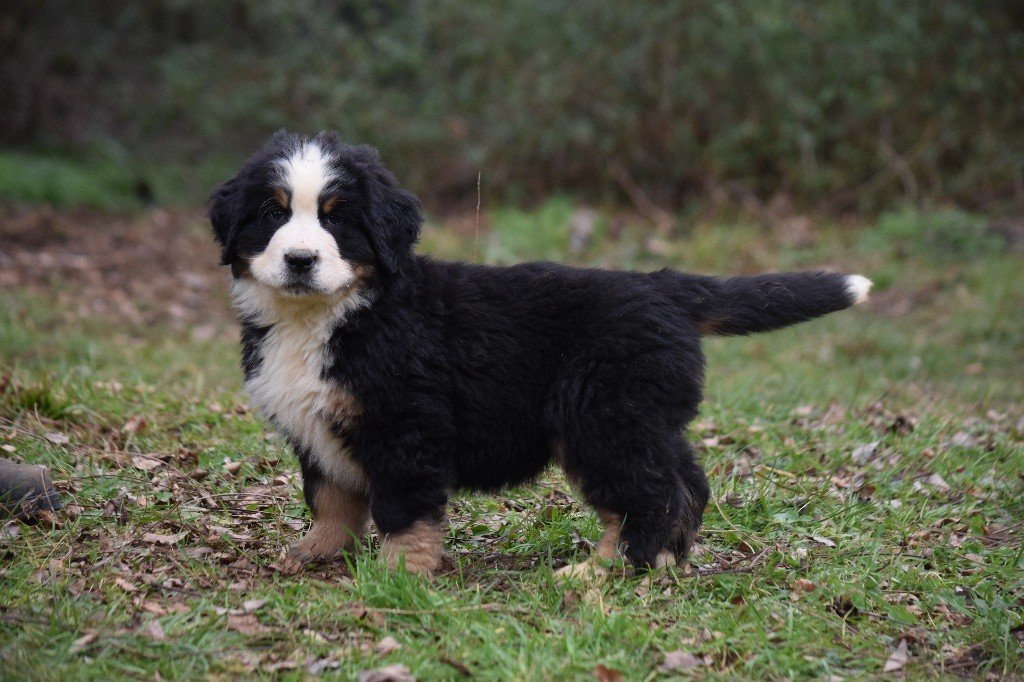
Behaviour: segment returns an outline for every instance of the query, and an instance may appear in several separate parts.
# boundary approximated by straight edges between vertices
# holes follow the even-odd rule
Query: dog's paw
[[[293,559],[302,564],[306,564],[318,561],[328,560],[338,555],[343,547],[337,543],[326,543],[319,539],[308,535],[287,547],[287,557]]]
[[[663,550],[657,554],[655,560],[654,569],[657,569],[675,566],[677,562],[675,554],[667,550]]]

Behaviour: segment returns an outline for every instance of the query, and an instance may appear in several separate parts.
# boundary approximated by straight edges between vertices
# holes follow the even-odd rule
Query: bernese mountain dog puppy
[[[697,533],[709,494],[708,481],[683,433],[701,403],[704,363],[699,337],[768,331],[842,309],[865,300],[872,282],[858,275],[806,272],[717,279],[665,269],[654,273],[615,272],[543,263],[493,267],[435,260],[412,252],[422,223],[418,198],[401,188],[371,147],[346,145],[330,132],[307,138],[281,131],[212,194],[209,216],[231,276],[231,292],[240,322],[245,387],[254,406],[287,438],[298,456],[313,526],[289,551],[301,561],[327,557],[356,547],[373,519],[381,539],[381,555],[390,566],[430,575],[443,557],[446,501],[455,490],[496,490],[531,480],[555,461],[605,525],[595,554],[606,560],[620,552],[637,568],[660,566],[685,557]]]

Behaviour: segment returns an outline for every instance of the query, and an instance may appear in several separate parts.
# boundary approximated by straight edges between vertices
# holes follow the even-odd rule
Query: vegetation
[[[132,162],[121,166],[131,185],[149,186],[159,201],[197,202],[266,135],[282,125],[305,131],[335,128],[347,139],[374,144],[403,179],[435,206],[472,204],[479,172],[487,196],[530,203],[558,192],[622,205],[640,189],[661,206],[790,196],[800,204],[829,212],[880,211],[905,201],[924,206],[951,203],[974,209],[1019,210],[1024,202],[1024,74],[1024,9],[1014,0],[896,3],[881,0],[804,2],[727,0],[600,2],[469,3],[456,1],[327,0],[131,3],[16,0],[0,28],[0,74],[11,87],[0,116],[0,141],[34,151],[45,149],[75,155],[98,140]]]
[[[100,216],[54,227],[66,241],[39,246],[34,231],[13,232],[14,219],[3,221],[20,288],[7,291],[0,312],[0,440],[5,456],[48,465],[69,508],[33,526],[7,523],[0,538],[0,660],[11,679],[64,679],[252,677],[292,679],[320,675],[351,679],[364,670],[402,664],[418,679],[658,679],[686,675],[709,679],[864,678],[889,670],[911,677],[1020,677],[1024,616],[1023,551],[1024,389],[1019,255],[1006,248],[980,248],[965,260],[941,245],[924,249],[901,246],[919,223],[973,225],[970,215],[892,213],[866,229],[821,228],[813,240],[780,252],[763,227],[698,224],[686,238],[652,240],[647,227],[600,215],[602,238],[571,257],[566,250],[567,205],[559,198],[535,215],[510,211],[482,217],[483,232],[428,226],[421,249],[438,255],[500,262],[552,255],[565,260],[643,269],[672,265],[700,271],[733,272],[839,264],[875,277],[883,284],[870,305],[775,334],[709,342],[708,399],[693,432],[714,487],[700,544],[689,565],[663,574],[558,583],[552,569],[585,557],[600,530],[596,517],[575,502],[559,475],[499,496],[457,496],[447,545],[454,565],[431,583],[381,569],[372,546],[346,560],[300,569],[279,555],[307,523],[292,455],[246,406],[222,278],[201,224],[153,214],[126,225]],[[158,256],[141,249],[173,239],[182,261],[166,286]],[[134,262],[117,261],[107,238],[150,265],[142,282]],[[65,252],[93,259],[86,267],[61,267]],[[44,251],[53,257],[49,275],[28,255]],[[539,223],[546,226],[543,239],[528,237]],[[108,278],[97,287],[90,271]]]

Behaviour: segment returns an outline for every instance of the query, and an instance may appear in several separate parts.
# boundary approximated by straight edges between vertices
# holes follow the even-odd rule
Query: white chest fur
[[[326,477],[355,492],[367,492],[368,486],[363,469],[350,457],[350,449],[338,435],[333,427],[359,415],[358,403],[338,385],[323,378],[328,359],[326,345],[337,318],[332,315],[318,316],[286,316],[274,323],[261,341],[259,351],[260,359],[259,368],[245,383],[252,405],[294,441],[310,452]]]

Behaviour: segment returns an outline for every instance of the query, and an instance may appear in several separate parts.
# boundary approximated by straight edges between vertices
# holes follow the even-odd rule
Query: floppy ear
[[[244,208],[239,178],[235,177],[223,183],[215,189],[210,199],[209,215],[214,235],[217,241],[222,247],[221,265],[230,265],[236,260],[236,245],[238,228]]]
[[[357,148],[364,163],[364,174],[369,204],[365,210],[364,217],[371,241],[381,264],[389,274],[394,274],[417,240],[422,220],[419,201],[415,195],[398,187],[396,179],[382,164],[375,150],[366,146]]]

